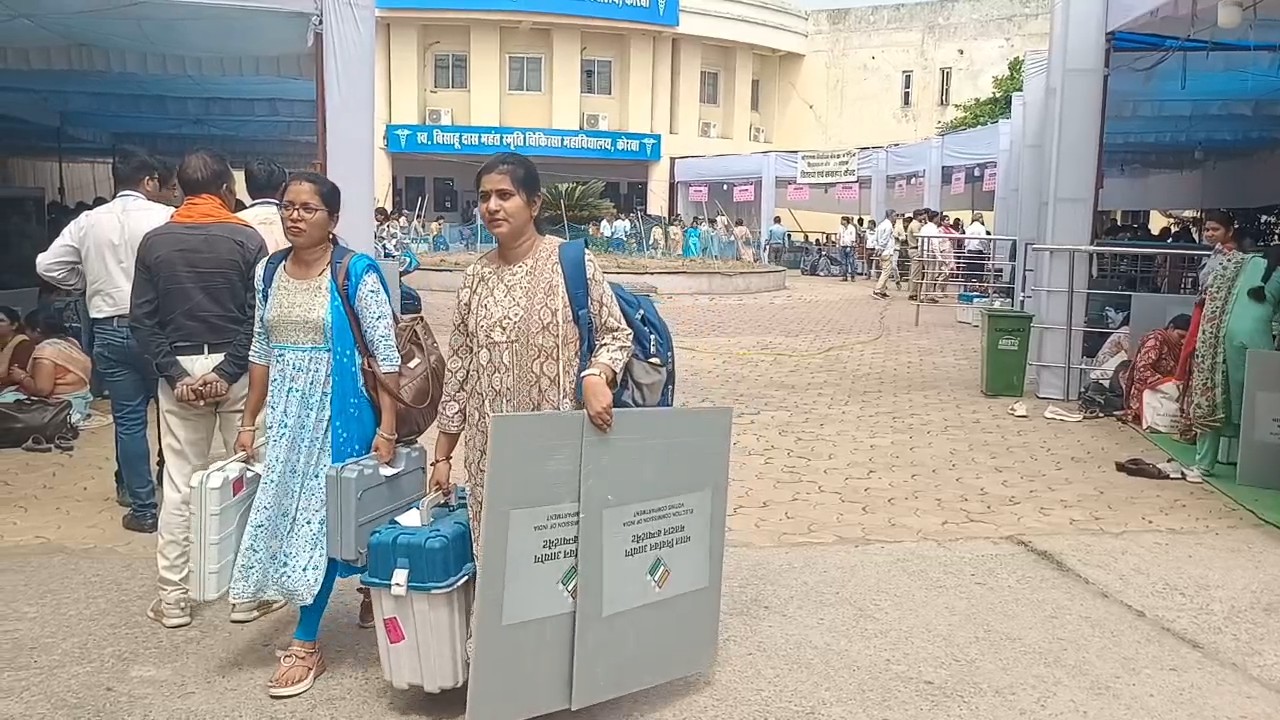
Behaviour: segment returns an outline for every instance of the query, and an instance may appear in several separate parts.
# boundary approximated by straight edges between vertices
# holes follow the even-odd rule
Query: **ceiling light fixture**
[[[1239,27],[1243,21],[1243,0],[1222,0],[1218,3],[1217,10],[1217,27],[1224,29],[1234,29]]]

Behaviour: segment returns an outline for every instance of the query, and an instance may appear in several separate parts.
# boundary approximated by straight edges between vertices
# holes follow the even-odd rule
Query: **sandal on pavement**
[[[1169,479],[1169,475],[1163,470],[1157,466],[1147,461],[1138,458],[1134,458],[1123,461],[1117,461],[1115,464],[1118,471],[1130,476],[1151,479]]]
[[[274,676],[268,683],[267,694],[273,698],[288,698],[300,695],[311,689],[316,679],[323,674],[326,668],[323,657],[318,648],[309,648],[292,645],[280,654],[277,676],[283,675],[293,668],[301,668],[307,671],[306,675],[292,684],[283,684]]]
[[[53,447],[41,436],[37,435],[31,437],[28,441],[21,446],[22,450],[35,453],[48,453],[52,451]]]
[[[71,452],[75,450],[74,439],[69,435],[61,434],[56,436],[53,442],[53,447],[62,452]]]
[[[1017,401],[1010,406],[1007,410],[1008,414],[1016,418],[1028,418],[1028,412],[1026,404],[1022,401]]]
[[[377,624],[369,588],[359,588],[358,591],[362,597],[362,601],[359,609],[358,624],[359,627],[365,629],[373,628]]]
[[[1080,422],[1084,419],[1082,415],[1064,410],[1055,406],[1051,405],[1046,408],[1043,415],[1045,419],[1056,420],[1067,422]]]

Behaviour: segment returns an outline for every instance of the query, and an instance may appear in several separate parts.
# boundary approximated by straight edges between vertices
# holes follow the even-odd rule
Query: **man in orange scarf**
[[[254,271],[267,252],[259,231],[231,212],[236,199],[234,175],[226,159],[214,151],[198,150],[186,155],[176,175],[185,198],[170,222],[146,234],[139,248],[132,294],[131,324],[140,346],[157,367],[161,443],[166,461],[157,553],[159,596],[148,609],[148,617],[170,629],[191,623],[187,581],[190,552],[190,484],[193,474],[207,467],[216,425],[227,449],[233,447],[247,393],[248,358],[255,313]],[[282,607],[284,603],[266,602],[233,606],[232,622],[249,622]]]

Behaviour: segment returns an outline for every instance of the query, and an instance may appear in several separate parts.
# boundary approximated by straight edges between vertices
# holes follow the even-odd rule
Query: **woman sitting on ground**
[[[9,376],[10,367],[27,368],[35,345],[21,330],[20,316],[15,309],[7,306],[0,306],[0,393],[13,389],[17,381]]]
[[[1189,314],[1178,314],[1164,328],[1153,330],[1142,337],[1131,363],[1123,370],[1121,378],[1125,394],[1126,420],[1137,423],[1141,422],[1142,401],[1143,391],[1159,381],[1173,376],[1176,371],[1181,350],[1191,322]]]
[[[69,331],[59,316],[50,311],[37,310],[27,315],[23,324],[35,346],[26,368],[14,365],[9,368],[8,377],[14,386],[0,394],[0,401],[13,401],[24,398],[66,399],[72,403],[71,422],[78,425],[88,418],[92,395],[90,391],[91,360],[82,350],[77,341],[69,337]]]

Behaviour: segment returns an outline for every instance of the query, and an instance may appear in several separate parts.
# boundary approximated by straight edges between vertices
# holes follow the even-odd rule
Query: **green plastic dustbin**
[[[982,309],[981,320],[982,339],[980,368],[981,378],[981,391],[987,396],[1010,397],[1022,397],[1024,390],[1031,329],[1034,315],[1019,310],[1000,308]]]

